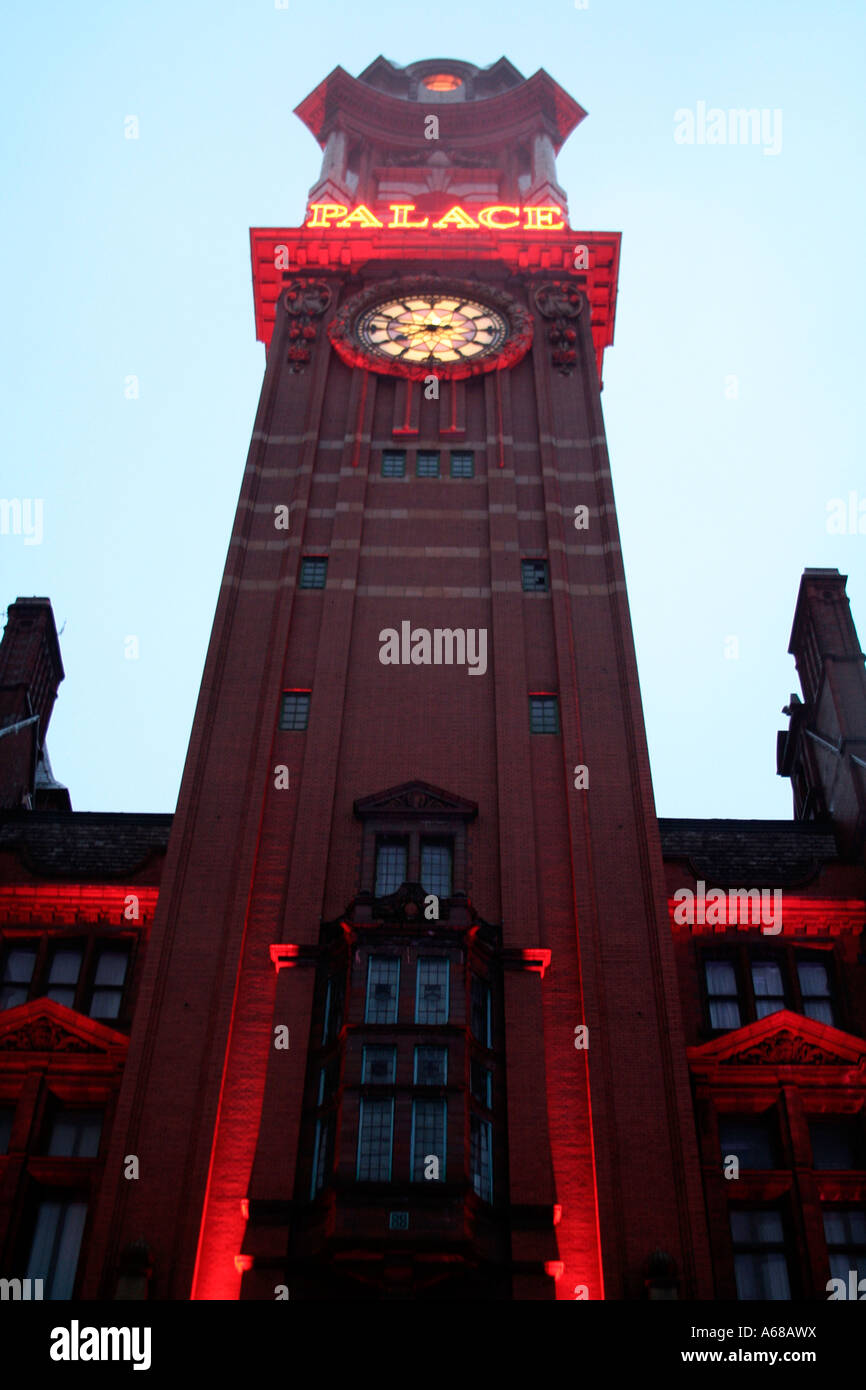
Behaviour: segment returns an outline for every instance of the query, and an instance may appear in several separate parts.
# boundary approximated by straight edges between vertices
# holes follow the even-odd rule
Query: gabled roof
[[[126,1055],[129,1041],[126,1035],[48,998],[43,997],[0,1012],[0,1053],[54,1053]]]
[[[789,1010],[781,1010],[757,1021],[726,1033],[703,1044],[686,1049],[691,1072],[701,1074],[715,1069],[720,1065],[810,1066],[858,1067],[866,1064],[866,1040]]]

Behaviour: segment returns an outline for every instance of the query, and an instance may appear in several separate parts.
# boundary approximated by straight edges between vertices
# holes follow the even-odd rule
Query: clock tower
[[[621,1299],[712,1296],[699,1170],[655,813],[600,398],[603,350],[612,343],[620,236],[573,230],[555,156],[586,112],[542,70],[527,80],[504,58],[486,68],[439,58],[400,67],[380,57],[355,79],[338,66],[296,109],[324,152],[302,225],[251,232],[256,327],[268,357],[171,838],[83,1294],[170,1299]]]

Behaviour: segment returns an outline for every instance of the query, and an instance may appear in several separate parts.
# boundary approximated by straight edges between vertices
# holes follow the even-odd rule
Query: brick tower
[[[444,59],[398,67],[380,57],[356,79],[337,67],[296,110],[325,152],[303,226],[251,232],[256,323],[268,360],[200,693],[85,1278],[83,1297],[142,1296],[170,1299],[711,1297],[702,1196],[648,759],[600,402],[602,352],[612,340],[620,237],[572,230],[554,158],[585,112],[542,70],[527,80],[504,58],[486,69]]]

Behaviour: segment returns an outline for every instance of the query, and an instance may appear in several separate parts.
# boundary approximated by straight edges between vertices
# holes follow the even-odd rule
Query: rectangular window
[[[44,1297],[51,1300],[71,1299],[87,1209],[86,1201],[43,1200],[38,1204],[34,1234],[31,1244],[25,1277],[44,1279]]]
[[[447,1084],[447,1065],[448,1049],[444,1046],[437,1046],[425,1045],[415,1047],[414,1062],[414,1084],[419,1085],[439,1085],[443,1086]]]
[[[471,1034],[486,1047],[491,1047],[491,1005],[489,985],[477,975],[472,974],[471,978],[470,1019]]]
[[[27,1001],[37,956],[37,946],[31,945],[10,947],[6,955],[0,992],[0,1009],[14,1008]]]
[[[742,1026],[735,968],[731,962],[716,960],[707,960],[705,964],[705,975],[709,1006],[711,1028],[719,1029],[734,1029]]]
[[[740,1301],[768,1300],[785,1302],[791,1298],[790,1284],[783,1223],[781,1213],[773,1210],[745,1209],[731,1211],[730,1215],[737,1294]]]
[[[375,896],[380,897],[388,895],[396,891],[406,879],[407,871],[408,846],[405,838],[389,837],[377,839],[376,862]]]
[[[314,1147],[311,1198],[314,1198],[323,1187],[332,1165],[333,1138],[334,1132],[334,1118],[333,1114],[317,1120]]]
[[[853,1170],[859,1167],[857,1155],[857,1137],[855,1124],[847,1117],[824,1118],[809,1120],[809,1128],[814,1169],[823,1171],[832,1170]]]
[[[117,1018],[120,1014],[129,961],[129,948],[125,946],[109,945],[98,948],[96,968],[94,973],[89,1012],[91,1018]]]
[[[474,453],[464,451],[462,452],[452,452],[450,459],[450,473],[452,478],[472,478],[474,474]]]
[[[827,1243],[831,1277],[843,1279],[847,1295],[849,1271],[854,1270],[858,1281],[866,1276],[866,1209],[850,1207],[831,1207],[824,1210],[823,1219],[825,1238]]]
[[[290,730],[295,731],[306,730],[308,722],[311,692],[293,691],[288,691],[282,693],[279,723],[279,730],[284,731]]]
[[[802,998],[804,1014],[812,1019],[834,1026],[834,1014],[827,966],[822,962],[800,960],[797,964],[798,979]]]
[[[70,1008],[74,1007],[78,981],[83,957],[83,949],[79,946],[72,947],[56,947],[52,954],[48,977],[48,983],[45,993],[46,997]]]
[[[521,564],[522,590],[528,592],[547,592],[549,588],[549,579],[548,562],[543,559],[522,559]]]
[[[756,1017],[759,1019],[786,1008],[781,968],[774,961],[752,961],[752,979],[755,998]]]
[[[96,1157],[98,1153],[103,1120],[103,1111],[96,1109],[87,1110],[62,1107],[55,1113],[46,1152],[51,1156],[90,1158]]]
[[[371,1099],[365,1098],[361,1100],[357,1160],[357,1181],[390,1182],[393,1130],[393,1099]]]
[[[438,452],[427,452],[419,451],[416,458],[416,476],[438,478],[440,474],[440,461]]]
[[[369,956],[368,961],[368,971],[365,1022],[373,1024],[391,1024],[397,1022],[398,1010],[399,960],[391,957],[379,956]]]
[[[445,1179],[446,1161],[447,1102],[443,1099],[414,1101],[412,1109],[412,1181],[425,1181],[425,1169],[437,1176],[440,1181]],[[428,1161],[432,1158],[438,1159],[438,1165],[428,1167]]]
[[[326,580],[328,561],[326,557],[303,557],[301,563],[299,587],[303,589],[324,589],[326,585]]]
[[[396,1046],[376,1045],[363,1048],[362,1083],[367,1084],[394,1084],[396,1079]]]
[[[492,1109],[492,1073],[490,1069],[473,1059],[470,1063],[470,1087],[472,1096],[487,1109]]]
[[[317,1104],[321,1106],[327,1104],[332,1098],[337,1090],[339,1079],[339,1061],[333,1059],[320,1068],[319,1081],[317,1096]]]
[[[419,1024],[436,1025],[447,1023],[449,1007],[449,961],[440,957],[419,959],[417,967],[415,1022]]]
[[[8,1150],[14,1118],[15,1110],[14,1106],[5,1106],[0,1106],[0,1154],[6,1154]]]
[[[492,1202],[492,1124],[473,1114],[470,1117],[470,1159],[473,1188],[477,1196],[483,1201]]]
[[[405,476],[406,451],[385,450],[382,456],[382,476],[397,478],[401,478]]]
[[[723,1162],[731,1155],[736,1156],[742,1168],[768,1170],[776,1168],[775,1128],[771,1114],[753,1115],[723,1115],[719,1117],[719,1135]]]
[[[558,708],[558,697],[554,695],[532,695],[529,700],[530,708],[530,732],[534,734],[555,734],[559,732]]]
[[[451,846],[445,843],[421,840],[421,880],[425,893],[435,895],[441,898],[450,898],[452,890],[452,855]]]

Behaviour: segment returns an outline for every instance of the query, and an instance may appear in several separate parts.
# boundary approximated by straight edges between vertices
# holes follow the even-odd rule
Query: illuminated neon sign
[[[309,205],[310,216],[304,225],[311,228],[348,230],[353,228],[382,229],[477,230],[481,227],[495,232],[520,228],[524,231],[555,231],[567,229],[561,208],[555,205],[520,206],[494,204],[475,209],[472,215],[459,205],[455,205],[434,222],[427,216],[417,216],[415,203],[389,203],[390,221],[384,221],[362,203],[350,211],[346,206],[328,202],[314,202]]]

